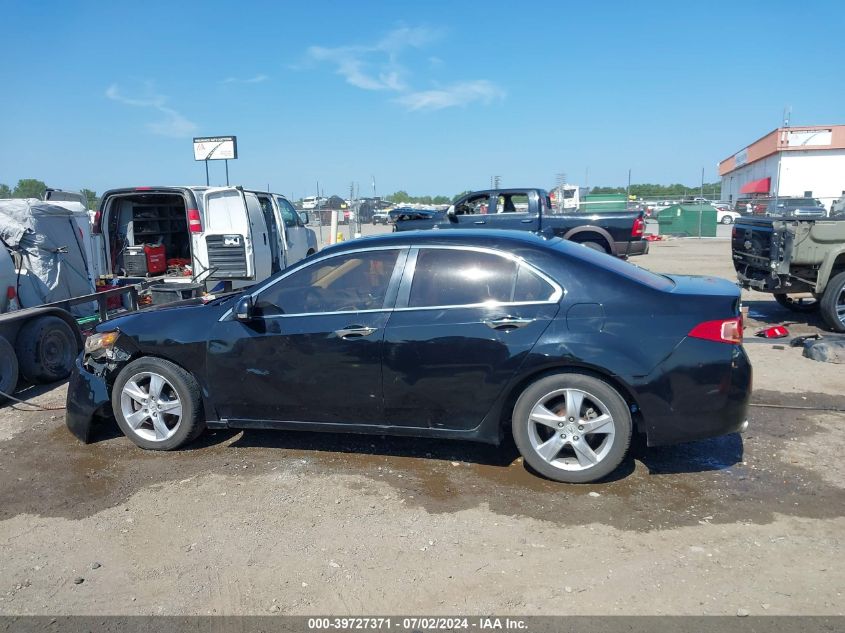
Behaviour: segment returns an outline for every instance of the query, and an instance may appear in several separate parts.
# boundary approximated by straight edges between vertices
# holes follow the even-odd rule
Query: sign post
[[[237,159],[237,140],[236,136],[219,136],[215,137],[193,137],[193,144],[195,161],[204,161],[206,170],[206,185],[210,186],[208,164],[208,160],[225,160],[226,184],[229,185],[228,162],[229,159]]]

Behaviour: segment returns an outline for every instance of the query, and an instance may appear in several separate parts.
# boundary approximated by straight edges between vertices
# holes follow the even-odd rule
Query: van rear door
[[[204,214],[202,232],[197,238],[203,242],[195,249],[195,253],[206,253],[205,261],[201,262],[208,270],[207,275],[202,275],[200,270],[194,272],[199,278],[229,280],[254,280],[256,271],[255,264],[255,250],[256,240],[266,239],[266,227],[262,222],[253,229],[253,225],[244,192],[236,188],[211,188],[202,193]]]

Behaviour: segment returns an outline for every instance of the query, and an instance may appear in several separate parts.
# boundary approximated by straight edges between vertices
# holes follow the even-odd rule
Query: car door
[[[538,207],[535,193],[533,201],[528,192],[522,191],[509,192],[505,191],[491,199],[490,213],[483,219],[485,228],[508,230],[536,231],[539,227]]]
[[[207,361],[213,400],[220,416],[239,425],[247,426],[257,421],[287,421],[377,424],[383,421],[381,367],[384,332],[395,298],[407,250],[393,247],[361,250],[322,257],[277,278],[252,293],[255,318],[246,323],[226,317],[217,324],[208,344]]]
[[[385,332],[383,373],[386,422],[390,425],[464,430],[477,427],[558,310],[562,289],[554,281],[508,253],[464,247],[419,247],[411,250],[395,308]]]
[[[306,257],[308,249],[308,231],[292,204],[286,199],[280,196],[275,196],[282,220],[283,225],[287,264],[289,266],[297,262]]]
[[[451,215],[451,221],[447,224],[440,227],[442,228],[483,228],[486,223],[487,216],[490,212],[491,196],[487,192],[471,196],[457,203],[454,207],[454,215]]]

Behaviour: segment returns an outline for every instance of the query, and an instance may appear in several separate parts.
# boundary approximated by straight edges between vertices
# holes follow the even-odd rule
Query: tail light
[[[644,233],[645,229],[645,223],[642,217],[637,217],[634,222],[632,229],[631,237],[642,237]]]
[[[202,224],[199,212],[197,209],[188,209],[187,213],[189,229],[190,233],[200,233],[203,231]]]
[[[102,224],[101,226],[102,218],[102,211],[98,209],[95,213],[93,221],[92,232],[95,234],[102,234]]]
[[[731,319],[706,321],[697,325],[689,332],[688,336],[695,338],[717,342],[732,344],[742,344],[743,328],[742,317],[736,317]]]

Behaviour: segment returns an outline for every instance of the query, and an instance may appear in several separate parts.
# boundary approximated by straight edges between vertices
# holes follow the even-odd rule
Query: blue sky
[[[505,186],[552,186],[559,171],[580,185],[623,185],[630,167],[634,182],[697,183],[703,166],[708,180],[716,180],[716,163],[780,124],[783,108],[791,105],[793,125],[845,123],[845,82],[843,78],[845,3],[837,2],[579,2],[223,2],[0,2],[4,23],[0,110],[0,182],[12,185],[20,178],[37,177],[56,187],[71,189],[205,182],[204,164],[192,161],[191,136],[237,134],[240,159],[229,164],[232,183],[282,192],[297,198],[314,193],[317,179],[326,193],[346,195],[353,180],[368,195],[374,175],[378,193],[447,194],[487,187],[495,174]],[[212,183],[224,183],[223,163],[211,164]]]

